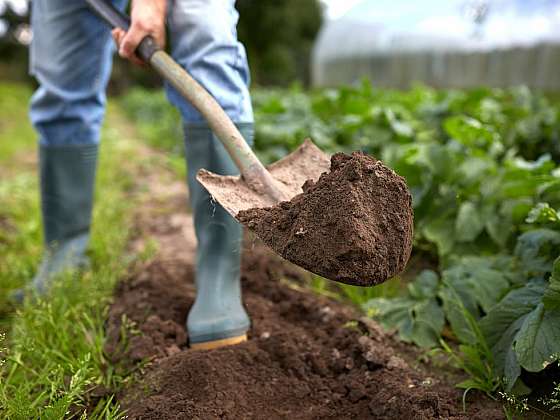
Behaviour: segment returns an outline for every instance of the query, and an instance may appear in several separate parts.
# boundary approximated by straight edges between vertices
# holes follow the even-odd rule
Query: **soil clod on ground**
[[[368,286],[379,284],[404,270],[412,249],[413,219],[412,198],[404,179],[381,162],[362,152],[355,152],[350,155],[339,153],[332,156],[330,172],[323,173],[316,182],[308,181],[303,185],[303,192],[290,201],[266,208],[257,208],[241,211],[237,216],[238,220],[255,232],[263,242],[286,259],[312,272],[336,281],[353,285]]]

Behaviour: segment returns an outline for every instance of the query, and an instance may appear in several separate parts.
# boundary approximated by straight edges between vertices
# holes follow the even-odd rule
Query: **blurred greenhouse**
[[[560,89],[560,0],[423,0],[415,2],[404,0],[362,0],[341,18],[325,22],[315,43],[312,59],[312,85],[317,86],[329,86],[352,83],[367,76],[376,86],[404,88],[417,81],[437,87],[472,87],[482,85],[501,87],[523,84],[535,88],[553,91]]]

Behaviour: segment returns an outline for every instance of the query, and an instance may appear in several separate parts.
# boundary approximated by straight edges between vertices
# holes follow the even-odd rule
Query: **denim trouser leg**
[[[242,44],[238,42],[236,27],[238,19],[238,13],[235,8],[235,0],[169,0],[168,25],[173,58],[210,92],[235,123],[253,123],[253,112],[248,88],[249,80],[249,72],[245,50]],[[195,123],[204,121],[198,112],[184,100],[168,84],[167,91],[170,101],[180,110],[185,123]]]
[[[89,143],[97,143],[104,112],[105,88],[110,74],[112,46],[109,29],[89,11],[83,0],[33,0],[32,5],[32,25],[34,32],[34,39],[31,46],[31,72],[39,81],[41,85],[32,98],[30,117],[40,136],[41,145]],[[236,29],[238,14],[234,7],[235,0],[170,0],[168,24],[173,57],[183,66],[215,97],[234,122],[246,123],[254,121],[248,88],[249,74],[245,50],[237,40]],[[203,121],[200,115],[172,89],[168,87],[168,95],[172,103],[180,109],[185,123]],[[127,0],[114,0],[115,4],[122,9]]]
[[[98,143],[100,127],[104,116],[105,90],[110,73],[113,48],[109,28],[90,12],[83,0],[33,0],[32,5],[32,14],[31,21],[34,34],[30,54],[30,71],[41,84],[31,99],[30,116],[32,122],[39,134],[41,146],[53,146]],[[115,4],[123,9],[126,0],[115,0]]]

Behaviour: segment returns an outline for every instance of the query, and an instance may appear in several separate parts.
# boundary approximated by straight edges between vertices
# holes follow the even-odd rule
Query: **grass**
[[[28,150],[33,147],[35,140],[35,136],[32,128],[28,121],[27,111],[29,99],[31,95],[31,90],[28,86],[0,83],[0,108],[1,112],[0,127],[0,164],[3,171],[14,166],[13,158],[20,152]]]
[[[316,275],[312,275],[309,284],[309,286],[315,293],[339,300],[344,300],[359,307],[374,298],[383,297],[396,297],[402,289],[403,285],[403,281],[400,277],[396,277],[382,284],[372,287],[363,287],[337,283]]]
[[[27,104],[30,92],[25,86],[0,84],[0,174],[0,309],[0,330],[6,333],[0,348],[0,417],[13,419],[81,417],[84,413],[88,391],[99,386],[117,390],[127,379],[127,373],[109,365],[103,352],[105,315],[115,283],[123,274],[130,261],[125,252],[132,220],[134,174],[145,158],[138,154],[134,139],[123,137],[121,124],[124,118],[111,118],[103,132],[98,174],[91,246],[92,269],[80,276],[69,274],[60,278],[47,299],[14,310],[7,303],[7,294],[30,279],[40,259],[41,245],[37,184],[35,165],[17,165],[35,154],[35,135],[27,120]],[[88,418],[118,419],[123,417],[111,396],[101,400]],[[108,115],[119,115],[119,108],[110,103]]]

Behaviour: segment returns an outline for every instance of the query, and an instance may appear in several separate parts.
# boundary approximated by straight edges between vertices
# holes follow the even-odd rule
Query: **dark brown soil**
[[[310,271],[335,281],[362,286],[369,286],[381,283],[401,272],[405,267],[412,249],[413,218],[411,195],[404,180],[381,162],[362,152],[355,152],[350,155],[338,153],[331,158],[331,171],[321,175],[317,182],[307,181],[303,187],[303,193],[286,202],[267,208],[258,208],[241,211],[237,218],[257,234],[266,244],[286,259]]]
[[[436,374],[428,375],[412,368],[393,347],[393,341],[372,321],[362,317],[349,307],[305,290],[302,271],[283,261],[258,244],[246,250],[243,265],[244,302],[252,319],[249,341],[240,345],[204,352],[189,351],[184,326],[187,313],[194,297],[192,260],[194,247],[191,219],[177,214],[144,217],[140,222],[160,244],[159,252],[151,262],[138,265],[129,278],[118,286],[108,319],[106,351],[113,363],[139,366],[142,359],[150,361],[133,384],[119,395],[119,401],[131,419],[325,419],[490,419],[503,418],[500,406],[478,395],[475,402],[469,403],[467,413],[462,412],[459,391],[441,381]]]

